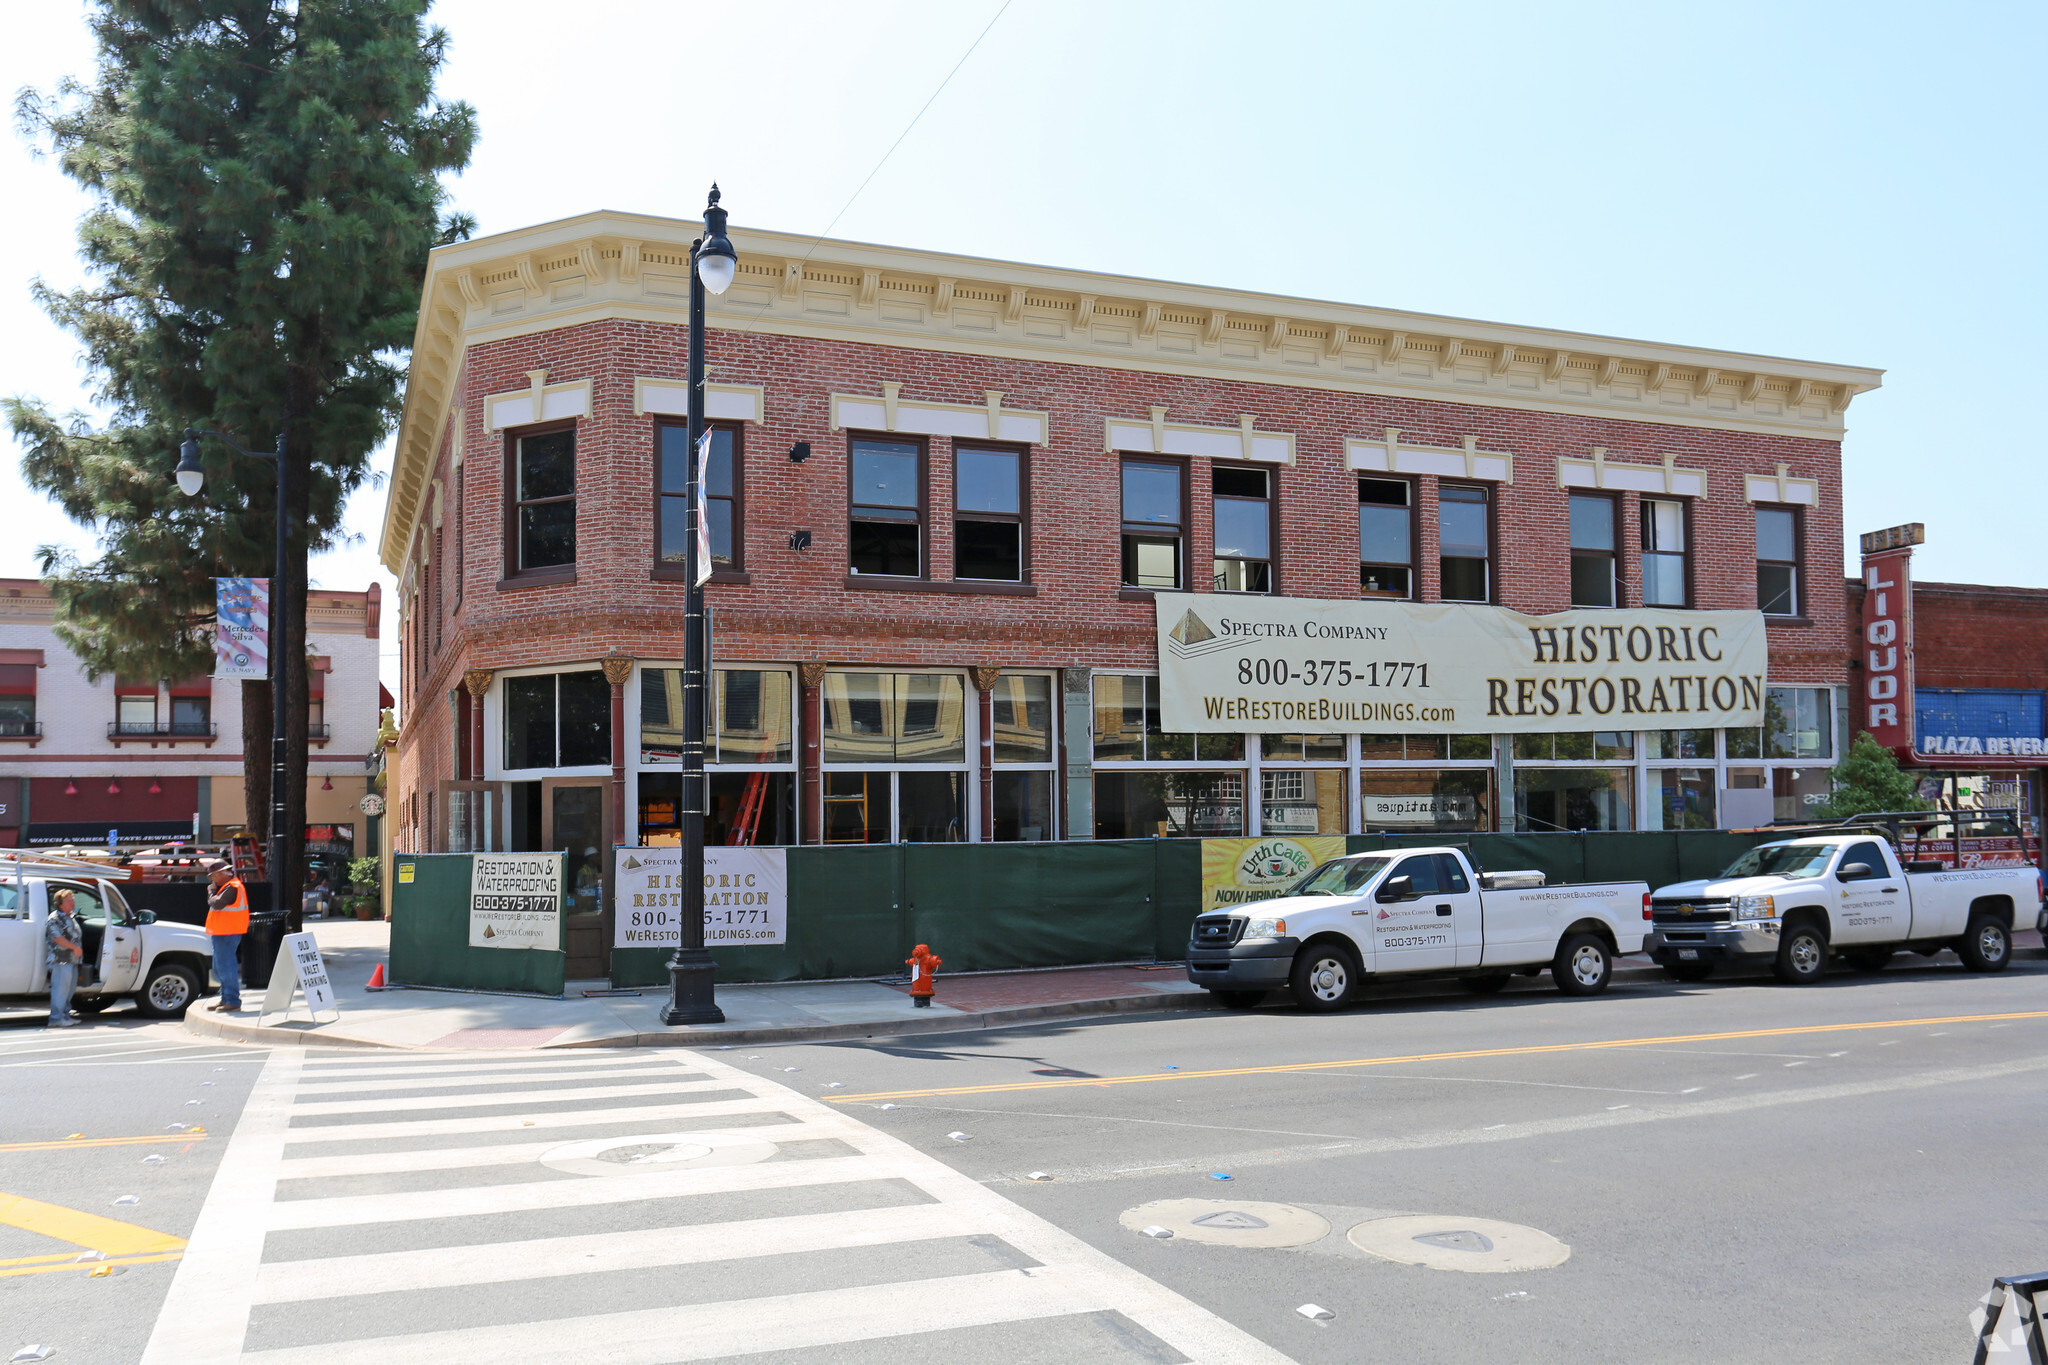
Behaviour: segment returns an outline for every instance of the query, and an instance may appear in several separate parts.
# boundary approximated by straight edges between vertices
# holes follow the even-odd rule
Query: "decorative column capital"
[[[798,664],[801,685],[806,689],[814,689],[821,686],[825,678],[828,667],[827,663],[820,661],[805,661]]]
[[[984,693],[992,691],[1002,671],[1000,665],[972,665],[968,670],[977,691]]]
[[[618,652],[613,652],[600,659],[600,665],[607,682],[615,688],[622,688],[630,682],[635,661],[632,657]]]
[[[472,697],[481,700],[489,690],[494,678],[494,671],[489,669],[470,669],[463,674],[463,683]]]

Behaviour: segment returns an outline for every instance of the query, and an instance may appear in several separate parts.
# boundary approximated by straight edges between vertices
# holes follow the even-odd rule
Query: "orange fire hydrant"
[[[936,970],[942,963],[942,959],[933,954],[927,945],[919,944],[906,962],[912,969],[909,991],[915,1008],[929,1008],[934,994],[934,978]]]

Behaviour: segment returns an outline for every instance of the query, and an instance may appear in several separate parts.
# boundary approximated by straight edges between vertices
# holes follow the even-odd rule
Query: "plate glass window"
[[[575,432],[564,430],[517,438],[515,454],[515,568],[521,571],[574,564],[576,559]]]
[[[955,446],[955,578],[1016,582],[1023,581],[1023,536],[1022,457],[1018,452]]]
[[[1486,489],[1460,486],[1443,486],[1439,495],[1441,598],[1446,601],[1484,602],[1489,600],[1491,528],[1490,498]]]
[[[1757,600],[1759,610],[1768,615],[1797,615],[1799,610],[1799,567],[1797,515],[1791,509],[1759,507],[1755,511],[1757,556]]]
[[[0,736],[23,736],[36,734],[36,666],[32,664],[0,664]]]
[[[1183,468],[1177,464],[1125,459],[1121,466],[1122,534],[1122,582],[1127,586],[1151,589],[1178,589],[1181,585]]]
[[[1271,556],[1272,521],[1271,474],[1267,469],[1220,465],[1211,467],[1214,535],[1213,590],[1220,592],[1268,592],[1272,591]]]
[[[923,447],[914,443],[854,440],[851,450],[851,569],[856,574],[917,577],[922,573]]]
[[[1613,499],[1602,495],[1574,493],[1569,498],[1571,602],[1574,607],[1613,607],[1617,605],[1617,565],[1615,523],[1616,506]]]
[[[517,676],[505,679],[503,766],[508,769],[542,769],[601,766],[610,764],[610,687],[601,671],[587,670],[567,673]]]
[[[1412,485],[1404,480],[1361,479],[1359,483],[1359,522],[1361,569],[1361,596],[1400,599],[1412,597],[1413,523],[1411,500]]]
[[[712,563],[715,569],[739,568],[740,493],[738,462],[740,457],[739,434],[732,427],[716,426],[709,429],[712,437],[709,461],[705,472],[707,525],[710,533]],[[678,424],[666,424],[658,427],[660,481],[659,508],[660,559],[664,564],[683,565],[686,559],[689,476],[688,427]]]
[[[1683,502],[1645,499],[1641,504],[1643,601],[1646,606],[1683,607],[1688,605],[1686,507]]]

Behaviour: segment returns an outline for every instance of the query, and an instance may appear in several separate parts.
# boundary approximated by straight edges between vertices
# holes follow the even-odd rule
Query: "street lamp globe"
[[[197,496],[203,485],[204,474],[200,463],[198,441],[195,433],[188,430],[180,448],[180,459],[175,475],[178,487],[186,496]]]
[[[711,188],[704,216],[705,234],[697,250],[697,274],[704,287],[713,294],[722,295],[732,284],[736,271],[736,253],[726,234],[727,213],[719,205],[720,193],[715,183]]]

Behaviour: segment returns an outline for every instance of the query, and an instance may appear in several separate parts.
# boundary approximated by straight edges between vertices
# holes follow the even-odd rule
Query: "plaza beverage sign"
[[[1754,611],[1582,610],[1535,617],[1492,606],[1248,597],[1160,593],[1155,599],[1163,729],[1169,732],[1408,733],[1509,733],[1760,726],[1763,722],[1768,647],[1762,614]]]

